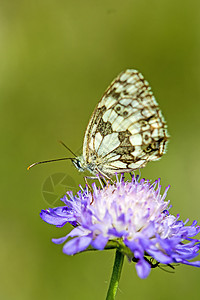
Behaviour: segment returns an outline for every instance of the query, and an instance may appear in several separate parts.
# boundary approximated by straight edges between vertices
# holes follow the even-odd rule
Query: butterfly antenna
[[[63,141],[59,141],[59,143],[60,143],[72,154],[76,157],[77,156],[68,146],[67,147]]]
[[[34,166],[38,165],[39,164],[47,163],[52,162],[65,160],[69,160],[67,159],[73,160],[73,158],[58,158],[60,159],[56,159],[41,161],[37,162],[30,165],[27,169],[28,170]]]

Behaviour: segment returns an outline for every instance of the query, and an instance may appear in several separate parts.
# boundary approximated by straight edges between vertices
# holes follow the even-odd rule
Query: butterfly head
[[[77,169],[81,172],[84,172],[86,168],[85,162],[83,156],[79,156],[79,157],[74,158],[73,157],[72,162]]]

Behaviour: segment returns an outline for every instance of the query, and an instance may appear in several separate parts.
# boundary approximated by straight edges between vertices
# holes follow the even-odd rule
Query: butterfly
[[[117,76],[112,82],[105,92],[94,111],[87,126],[84,138],[83,147],[83,152],[81,156],[71,159],[76,168],[80,171],[88,171],[95,176],[98,174],[103,177],[110,178],[117,173],[129,172],[146,166],[147,162],[158,160],[166,151],[166,147],[169,137],[167,130],[167,126],[162,114],[149,85],[141,73],[136,70],[128,69]]]

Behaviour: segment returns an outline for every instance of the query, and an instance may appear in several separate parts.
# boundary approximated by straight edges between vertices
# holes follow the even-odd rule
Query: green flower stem
[[[115,260],[114,262],[112,274],[109,287],[107,294],[106,300],[114,300],[115,298],[118,287],[121,274],[123,264],[124,260],[124,254],[122,253],[118,250],[116,250]]]

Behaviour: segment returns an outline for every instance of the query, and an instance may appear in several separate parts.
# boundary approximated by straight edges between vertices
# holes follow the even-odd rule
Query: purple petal
[[[143,229],[142,233],[146,238],[150,238],[155,235],[155,227],[154,222],[151,221],[147,227]]]
[[[177,261],[175,262],[179,263],[186,264],[191,266],[200,267],[200,261],[190,262],[186,261],[188,260],[180,259],[179,258],[175,260]]]
[[[131,250],[132,253],[133,251],[135,257],[135,251],[138,251],[142,253],[141,256],[143,256],[144,251],[140,244],[132,240],[133,241],[131,241],[127,239],[124,240],[125,245]]]
[[[67,235],[64,237],[51,239],[53,240],[51,241],[57,244],[60,244],[66,241],[68,237],[71,237],[80,236],[87,233],[85,231],[82,227],[77,227],[75,228]]]
[[[76,219],[69,209],[68,207],[58,207],[53,209],[43,210],[41,211],[40,216],[44,221],[50,224],[55,225],[60,227],[64,225],[68,222],[72,222],[76,221]]]
[[[116,228],[112,228],[108,230],[108,234],[112,236],[112,235],[116,237],[124,237],[128,235],[126,234],[128,234],[126,230],[121,231],[117,231],[117,229]]]
[[[61,226],[65,225],[68,221],[66,218],[66,215],[64,218],[55,214],[56,213],[46,210],[42,210],[40,214],[40,217],[46,222],[53,225]]]
[[[108,237],[104,237],[101,233],[101,235],[99,235],[95,238],[96,239],[92,241],[91,245],[95,248],[99,250],[103,250],[105,247],[109,239]]]
[[[147,249],[147,253],[153,257],[155,259],[160,262],[164,264],[168,264],[173,262],[173,259],[170,257],[166,255],[161,251],[157,249],[153,250],[154,249]]]
[[[106,187],[98,188],[93,183],[93,202],[91,206],[92,197],[92,193],[87,187],[79,191],[75,197],[70,191],[67,196],[64,196],[62,200],[64,206],[46,210],[42,210],[40,216],[46,222],[60,227],[68,223],[72,224],[75,228],[67,235],[57,239],[53,239],[53,242],[58,244],[65,243],[63,249],[64,253],[71,255],[86,250],[90,244],[96,249],[103,250],[109,240],[114,240],[121,239],[119,244],[122,248],[127,247],[127,258],[136,262],[136,267],[138,275],[142,278],[146,278],[149,274],[152,265],[144,258],[147,254],[161,263],[168,264],[175,262],[200,267],[200,262],[188,262],[196,257],[200,247],[200,240],[194,238],[199,233],[200,229],[195,220],[190,227],[187,219],[185,222],[179,219],[179,215],[176,216],[169,214],[169,201],[164,201],[168,187],[162,197],[161,192],[160,178],[152,184],[144,179],[140,180],[132,175],[132,181],[125,181],[122,175],[114,184],[108,183]],[[70,236],[73,239],[67,240]]]
[[[74,238],[69,241],[65,244],[63,248],[63,252],[68,255],[73,255],[77,253],[85,250],[90,244],[92,240],[91,236],[84,236],[80,237]]]
[[[53,238],[52,241],[53,242],[56,244],[61,244],[66,241],[69,236],[69,234],[64,237],[58,238]]]
[[[136,269],[137,273],[140,278],[144,279],[149,275],[151,268],[150,264],[145,260],[144,259],[140,259],[138,263],[136,265]]]

